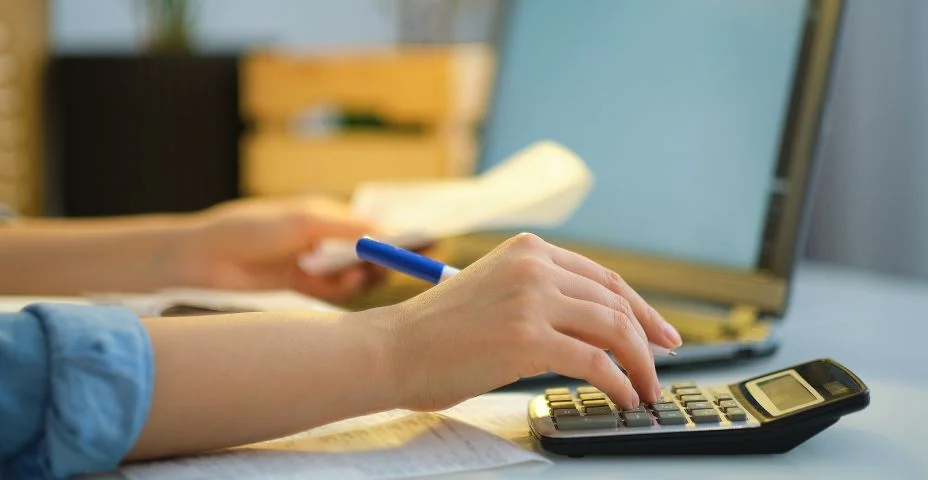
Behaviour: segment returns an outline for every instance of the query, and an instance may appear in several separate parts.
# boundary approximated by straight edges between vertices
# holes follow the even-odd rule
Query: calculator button
[[[572,397],[568,394],[553,394],[546,397],[549,402],[563,402],[565,401],[572,402]]]
[[[608,402],[605,400],[601,399],[597,399],[595,400],[584,400],[581,402],[583,406],[587,407],[608,406]]]
[[[711,402],[690,402],[686,404],[686,408],[692,412],[696,410],[700,410],[707,409],[714,411]]]
[[[608,406],[594,406],[585,408],[586,415],[613,415],[613,410]]]
[[[682,412],[678,410],[673,411],[661,411],[657,412],[658,422],[662,425],[678,425],[686,423],[686,415]]]
[[[575,408],[564,408],[560,409],[553,409],[552,414],[555,418],[575,416],[580,416],[580,412]]]
[[[699,395],[703,392],[698,388],[681,388],[674,391],[675,395],[679,396],[692,395]]]
[[[674,393],[675,391],[675,394],[678,389],[691,388],[695,388],[696,384],[693,382],[680,382],[682,383],[678,383],[672,384],[671,388]]]
[[[727,400],[732,400],[733,398],[731,394],[723,392],[719,392],[721,393],[715,393],[714,396],[716,400],[716,402],[719,402]]]
[[[706,402],[707,400],[705,396],[703,395],[683,395],[680,399],[682,403],[691,402]]]
[[[736,408],[740,406],[733,400],[723,400],[725,401],[720,401],[718,404],[720,408],[724,409],[729,408]]]
[[[652,409],[656,411],[680,411],[676,404],[672,403],[657,403],[652,405]]]
[[[647,409],[645,405],[643,404],[639,404],[638,406],[631,409],[625,409],[621,410],[624,412],[633,413],[646,413]]]
[[[576,408],[575,404],[571,401],[561,401],[557,402],[550,402],[548,406],[552,409],[567,408],[577,409]]]
[[[744,411],[740,408],[728,408],[726,411],[726,416],[732,421],[746,421],[746,415]]]
[[[579,430],[586,429],[617,428],[617,418],[613,416],[599,415],[594,416],[576,416],[560,417],[556,418],[557,426],[558,430]]]
[[[581,386],[576,388],[577,394],[596,393],[602,393],[600,390],[595,387],[589,386]]]
[[[606,399],[605,393],[580,393],[578,397],[582,400],[602,400]]]
[[[622,415],[628,427],[643,427],[651,425],[651,418],[649,414],[642,412],[623,412]]]
[[[720,419],[718,413],[713,409],[709,408],[707,409],[700,409],[692,411],[691,413],[694,423],[717,423]]]
[[[570,392],[568,388],[560,387],[562,388],[548,388],[545,390],[545,394],[548,395],[556,395],[569,394]]]

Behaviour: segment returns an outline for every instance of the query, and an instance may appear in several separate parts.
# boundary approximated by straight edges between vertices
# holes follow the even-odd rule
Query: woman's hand
[[[548,244],[536,236],[522,234],[511,239],[455,277],[406,302],[392,306],[345,314],[313,312],[267,312],[226,315],[218,322],[215,317],[158,318],[145,321],[156,362],[154,396],[146,424],[129,458],[138,460],[193,453],[277,438],[333,421],[399,407],[426,410],[438,410],[521,378],[551,371],[586,380],[600,388],[618,404],[627,408],[658,397],[658,382],[646,340],[671,348],[680,344],[679,335],[616,274],[579,255]],[[602,349],[610,349],[629,373],[628,379]],[[235,232],[254,241],[273,242],[247,233]],[[264,213],[256,215],[255,225],[264,226]],[[336,401],[318,395],[323,391]]]
[[[623,407],[637,406],[640,401],[655,401],[661,393],[648,341],[673,349],[681,344],[680,335],[617,274],[582,256],[547,243],[535,235],[523,234],[513,237],[455,277],[400,305],[356,314],[387,332],[391,362],[396,378],[400,406],[420,410],[440,409],[522,378],[551,371],[590,382]],[[627,377],[603,350],[608,348],[628,372]]]
[[[208,287],[249,290],[291,289],[326,300],[341,300],[382,279],[385,272],[381,269],[370,265],[353,267],[327,276],[310,275],[299,268],[297,260],[300,255],[310,251],[322,240],[328,238],[344,238],[353,239],[373,232],[374,228],[371,224],[354,216],[344,204],[324,197],[295,197],[282,199],[248,199],[221,204],[200,214],[192,237],[189,258],[191,264],[193,283]]]

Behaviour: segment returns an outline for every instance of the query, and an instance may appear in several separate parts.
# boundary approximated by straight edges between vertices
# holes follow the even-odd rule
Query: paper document
[[[379,239],[405,247],[415,247],[436,239],[483,230],[555,227],[566,221],[586,197],[593,183],[593,176],[582,160],[568,149],[554,142],[543,141],[520,151],[489,171],[472,178],[419,182],[375,182],[361,185],[356,189],[351,206],[355,213],[376,223],[390,234]],[[358,261],[351,242],[331,240],[323,242],[317,249],[300,260],[300,265],[305,271],[318,274],[332,272]]]
[[[86,299],[93,304],[122,306],[131,310],[140,317],[150,317],[161,316],[166,309],[177,305],[195,306],[220,310],[279,311],[297,311],[304,310],[338,312],[343,310],[326,302],[289,291],[246,292],[236,291],[185,288],[183,289],[167,289],[151,294],[126,294],[120,293],[98,294],[85,294]]]
[[[530,395],[490,394],[467,402],[441,413],[417,413],[402,411],[392,411],[339,422],[286,438],[199,457],[126,466],[121,473],[131,480],[196,480],[218,478],[277,480],[322,478],[357,479],[396,479],[470,471],[532,462],[542,466],[552,463],[541,455],[522,448],[490,432],[500,430],[522,438],[528,433],[525,413]]]

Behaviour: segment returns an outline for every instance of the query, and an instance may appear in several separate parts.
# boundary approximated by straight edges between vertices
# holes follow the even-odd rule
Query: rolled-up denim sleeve
[[[111,307],[96,307],[59,304],[34,304],[15,314],[0,314],[0,478],[63,478],[82,473],[114,469],[134,444],[148,415],[153,388],[153,361],[150,340],[139,319],[128,310]]]

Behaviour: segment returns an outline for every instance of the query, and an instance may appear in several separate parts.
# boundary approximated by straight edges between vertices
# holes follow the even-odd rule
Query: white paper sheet
[[[554,142],[546,141],[536,143],[506,159],[503,163],[477,177],[444,181],[373,183],[360,185],[352,199],[352,209],[356,213],[375,222],[388,233],[380,239],[409,248],[419,246],[436,239],[488,229],[548,228],[560,225],[575,211],[586,197],[593,183],[593,176],[582,160],[568,149]],[[307,272],[321,274],[338,270],[357,261],[353,243],[333,240],[324,242],[313,252],[300,259],[300,266]]]
[[[125,307],[142,317],[160,316],[161,312],[168,307],[179,305],[195,306],[223,310],[286,311],[310,310],[335,312],[343,310],[326,302],[289,291],[245,292],[237,291],[183,288],[185,289],[167,289],[151,294],[93,293],[84,295],[90,303],[101,305],[113,305]]]
[[[282,439],[200,457],[135,465],[122,468],[122,474],[131,480],[197,480],[209,478],[229,478],[263,480],[278,480],[324,478],[355,479],[396,479],[470,471],[526,463],[548,465],[551,461],[502,438],[524,439],[528,432],[525,414],[530,394],[492,394],[476,398],[441,413],[416,413],[404,411],[393,411],[347,420]]]
[[[511,441],[521,444],[530,437],[527,419],[527,406],[534,395],[529,393],[491,393],[474,398],[439,413],[467,423]]]

